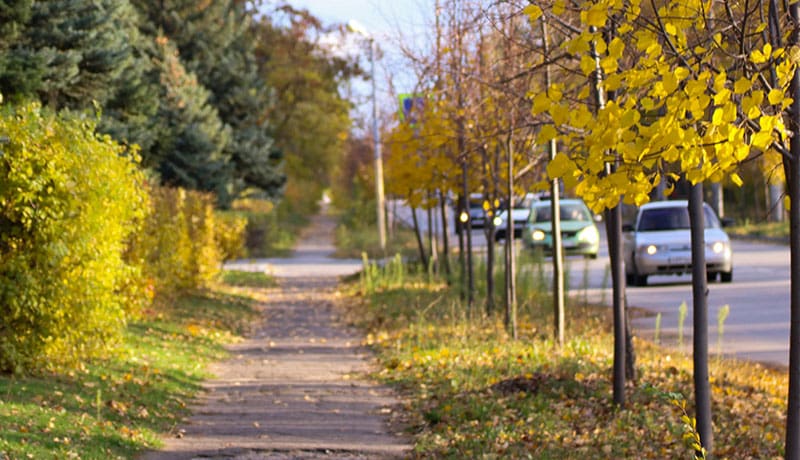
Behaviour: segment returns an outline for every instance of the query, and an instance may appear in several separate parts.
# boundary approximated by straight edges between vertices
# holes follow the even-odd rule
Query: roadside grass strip
[[[187,407],[199,390],[203,379],[209,377],[205,370],[208,363],[225,358],[224,344],[237,340],[257,316],[252,297],[247,289],[219,286],[206,292],[192,294],[162,305],[146,313],[144,319],[129,323],[123,343],[105,359],[86,363],[78,369],[24,376],[0,375],[0,459],[130,459],[143,450],[159,446],[159,435],[179,435],[176,427],[188,413]]]
[[[568,303],[567,344],[559,350],[552,341],[552,305],[541,292],[536,301],[521,298],[520,339],[512,340],[502,326],[502,310],[486,316],[480,298],[470,313],[461,306],[457,291],[443,284],[428,284],[425,276],[409,277],[403,287],[386,287],[367,294],[354,281],[343,303],[352,307],[352,321],[367,330],[367,344],[377,350],[380,367],[373,376],[399,390],[405,399],[403,411],[415,440],[415,455],[421,458],[530,458],[534,459],[693,458],[693,394],[691,357],[635,338],[637,381],[627,385],[627,407],[621,409],[612,404],[612,342],[610,309],[581,305],[574,298]],[[759,365],[714,357],[710,364],[715,458],[775,458],[783,455],[787,384],[786,371],[769,369]]]

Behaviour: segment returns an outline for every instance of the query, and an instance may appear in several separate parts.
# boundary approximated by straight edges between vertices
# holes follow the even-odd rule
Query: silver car
[[[649,275],[676,274],[691,273],[692,266],[690,226],[687,200],[676,200],[647,203],[639,208],[634,224],[624,226],[624,252],[626,280],[629,285],[645,286]],[[722,282],[731,282],[733,273],[732,252],[729,238],[711,207],[704,203],[705,237],[705,253],[708,281],[715,281],[718,275]]]

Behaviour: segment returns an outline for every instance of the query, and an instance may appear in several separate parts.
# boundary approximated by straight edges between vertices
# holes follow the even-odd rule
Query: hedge
[[[122,256],[130,236],[138,230],[147,210],[148,198],[142,186],[144,180],[135,150],[128,150],[106,137],[96,135],[94,122],[77,115],[56,115],[31,104],[15,108],[4,107],[0,117],[0,301],[0,371],[18,371],[30,368],[78,364],[81,360],[104,352],[119,338],[127,316],[127,309],[140,303],[143,294],[132,281],[140,278],[140,267],[125,260]]]

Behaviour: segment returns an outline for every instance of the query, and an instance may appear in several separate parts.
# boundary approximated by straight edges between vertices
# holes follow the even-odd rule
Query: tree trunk
[[[420,257],[420,261],[424,267],[428,267],[428,261],[418,220],[416,211],[416,207],[411,207],[414,231],[418,247]]]
[[[435,218],[435,214],[433,211],[432,201],[433,201],[431,192],[428,193],[429,202],[426,210],[426,214],[428,226],[428,232],[429,262],[429,266],[425,266],[428,270],[432,270],[434,273],[438,272],[438,256],[437,239],[435,229],[436,225]]]
[[[554,314],[554,339],[559,347],[563,347],[565,339],[565,299],[564,264],[561,231],[560,206],[560,193],[559,180],[556,178],[551,181],[551,224],[553,267],[553,285],[552,289]],[[542,26],[543,48],[545,59],[549,60],[549,37],[547,23],[543,19]],[[552,161],[557,153],[557,141],[553,139],[548,144],[549,157]],[[550,89],[551,83],[550,67],[548,64],[545,68],[545,87]]]
[[[625,283],[623,261],[623,250],[621,238],[621,201],[617,206],[605,212],[606,227],[612,283],[612,301],[614,337],[613,391],[614,402],[620,406],[624,406],[626,402],[625,388],[626,376],[626,361],[628,360],[626,327]]]
[[[517,327],[516,272],[516,266],[514,229],[515,227],[513,212],[515,206],[514,197],[514,164],[513,159],[514,155],[513,144],[510,133],[507,138],[508,168],[508,192],[506,228],[506,264],[507,296],[505,321],[507,330],[510,332],[513,339],[517,339],[518,334]]]
[[[790,342],[789,373],[788,406],[786,429],[786,444],[785,455],[787,460],[800,460],[800,183],[800,136],[795,135],[790,137],[790,156],[783,159],[790,203],[789,212],[790,234]],[[796,69],[791,82],[789,96],[793,98],[787,121],[792,132],[797,133],[800,128],[800,69]],[[794,24],[800,23],[800,5],[796,1],[788,6],[789,14]],[[800,45],[800,30],[793,28],[789,38],[789,44],[795,46]]]
[[[491,315],[494,311],[496,306],[495,301],[495,293],[496,289],[494,276],[495,270],[495,259],[496,245],[494,240],[495,232],[493,223],[487,223],[484,227],[484,234],[486,238],[487,247],[486,258],[486,262],[487,266],[486,271],[486,300],[485,307],[487,315]]]
[[[452,275],[450,263],[449,234],[449,229],[447,215],[447,203],[443,192],[439,190],[439,195],[440,199],[439,203],[440,207],[440,213],[442,225],[442,268],[448,283],[450,283]]]
[[[708,369],[708,330],[707,285],[705,251],[703,197],[703,187],[702,182],[691,186],[689,201],[689,212],[691,232],[692,270],[693,304],[693,360],[697,429],[701,443],[710,455],[713,445],[713,439],[711,423],[710,388]]]

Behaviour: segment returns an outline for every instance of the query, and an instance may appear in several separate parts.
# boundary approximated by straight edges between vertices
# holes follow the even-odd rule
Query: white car
[[[649,275],[658,275],[691,273],[692,266],[690,226],[687,200],[649,202],[639,208],[634,224],[623,226],[624,258],[627,285],[645,286]],[[732,252],[729,238],[711,207],[704,202],[705,238],[705,253],[708,281],[715,281],[718,275],[721,282],[731,282],[733,274]]]
[[[515,200],[514,206],[511,211],[513,221],[514,237],[518,239],[521,238],[523,230],[528,220],[531,207],[534,202],[539,200],[539,196],[532,193],[528,193],[521,199]],[[506,225],[507,215],[507,206],[504,206],[504,209],[500,210],[494,218],[493,223],[495,227],[495,241],[499,241],[506,238],[507,224]]]

